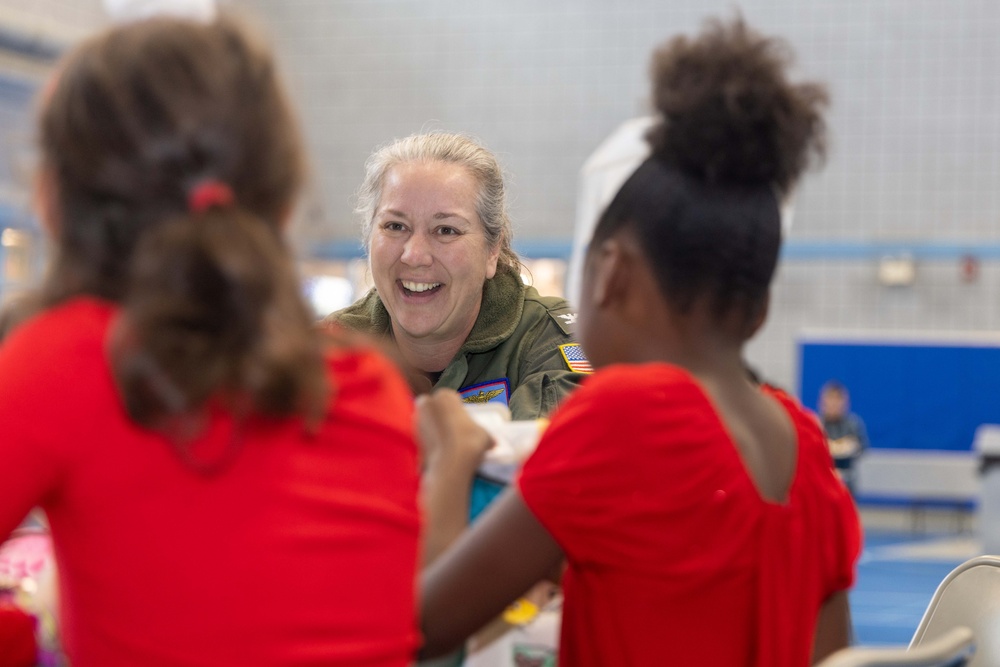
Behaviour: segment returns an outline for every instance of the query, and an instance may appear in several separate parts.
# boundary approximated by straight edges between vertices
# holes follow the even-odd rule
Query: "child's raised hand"
[[[417,430],[421,445],[425,467],[429,471],[470,479],[493,443],[491,436],[469,416],[457,392],[450,390],[438,390],[430,394],[419,396],[416,401],[416,414]]]
[[[425,566],[437,558],[465,529],[468,519],[472,479],[486,452],[492,445],[492,439],[484,429],[474,422],[465,409],[459,395],[454,390],[439,390],[418,397],[416,403],[416,427],[422,450],[424,467],[422,490],[426,523],[422,558]]]

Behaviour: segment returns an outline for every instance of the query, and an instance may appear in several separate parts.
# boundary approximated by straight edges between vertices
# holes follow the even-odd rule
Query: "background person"
[[[760,36],[739,21],[710,23],[697,38],[676,37],[654,57],[654,97],[664,120],[650,136],[652,156],[629,178],[603,214],[588,248],[578,333],[598,372],[559,408],[517,483],[456,544],[424,572],[422,607],[427,653],[445,649],[472,631],[565,556],[567,562],[560,665],[807,665],[848,643],[847,595],[860,545],[859,522],[849,494],[832,473],[823,436],[814,418],[787,394],[750,382],[743,358],[744,344],[763,324],[780,244],[780,197],[789,191],[812,157],[822,153],[824,89],[816,84],[792,85],[786,78],[788,55],[784,43]],[[438,392],[420,400],[420,430],[427,447],[453,453],[466,475],[489,438],[469,421],[454,393]]]
[[[835,467],[853,495],[856,491],[857,462],[870,445],[865,425],[861,418],[850,411],[850,397],[847,388],[840,382],[834,380],[826,383],[821,390],[819,400],[819,412]]]
[[[298,130],[268,50],[229,19],[207,24],[160,18],[112,30],[86,42],[62,63],[40,113],[39,215],[54,243],[54,260],[39,298],[45,310],[15,327],[0,347],[0,471],[0,536],[5,536],[38,504],[48,516],[58,565],[63,643],[73,667],[223,665],[408,665],[417,644],[414,587],[419,537],[417,455],[412,433],[412,397],[402,377],[378,354],[317,332],[281,232],[303,178],[303,153]]]

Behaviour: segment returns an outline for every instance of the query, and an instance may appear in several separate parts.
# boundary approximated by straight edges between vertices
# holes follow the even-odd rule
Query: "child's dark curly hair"
[[[655,53],[653,60],[653,95],[662,120],[648,135],[653,152],[622,187],[600,219],[591,244],[592,249],[624,228],[638,237],[669,304],[685,313],[698,301],[706,298],[719,318],[736,313],[741,324],[740,335],[749,336],[761,322],[781,242],[780,206],[805,168],[825,155],[825,127],[822,112],[829,101],[824,86],[814,83],[791,85],[784,72],[791,63],[790,51],[783,41],[758,35],[739,18],[728,22],[711,20],[697,37],[676,37]]]
[[[693,39],[683,36],[675,37],[654,53],[652,64],[654,105],[664,119],[647,136],[655,154],[683,171],[713,184],[771,184],[784,196],[791,188],[799,176],[814,161],[821,161],[825,155],[825,124],[821,113],[829,101],[825,86],[815,83],[790,84],[785,74],[792,61],[791,50],[783,40],[761,36],[750,29],[740,17],[730,22],[710,19],[702,33]]]

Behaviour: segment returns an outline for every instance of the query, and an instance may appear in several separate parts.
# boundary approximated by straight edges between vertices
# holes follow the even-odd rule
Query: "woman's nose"
[[[419,233],[413,233],[407,240],[404,245],[401,257],[401,262],[409,266],[426,266],[431,264],[433,259],[429,240],[427,239],[426,235]]]

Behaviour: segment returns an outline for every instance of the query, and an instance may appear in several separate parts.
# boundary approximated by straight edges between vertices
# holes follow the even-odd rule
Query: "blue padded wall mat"
[[[798,341],[799,396],[804,405],[816,409],[821,386],[830,379],[837,379],[849,389],[852,410],[865,420],[872,448],[932,450],[970,450],[976,427],[983,423],[1000,423],[1000,342],[972,341],[958,343],[926,341],[841,340],[827,339]]]

